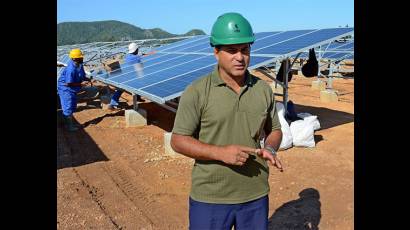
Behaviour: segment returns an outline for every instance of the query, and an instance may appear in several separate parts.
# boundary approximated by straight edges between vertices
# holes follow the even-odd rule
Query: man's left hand
[[[278,159],[276,154],[274,155],[272,155],[270,151],[267,150],[262,148],[263,149],[258,149],[256,153],[261,157],[266,160],[270,161],[272,164],[274,166],[280,170],[282,172],[283,172],[283,168],[281,163],[279,159]]]

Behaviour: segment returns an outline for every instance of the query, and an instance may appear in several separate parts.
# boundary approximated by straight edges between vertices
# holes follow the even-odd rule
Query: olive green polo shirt
[[[263,130],[275,130],[281,128],[275,107],[274,95],[268,84],[262,80],[252,75],[247,70],[245,84],[238,94],[225,83],[220,77],[216,66],[213,72],[197,80],[187,87],[180,99],[173,129],[173,133],[191,136],[204,143],[221,146],[235,144],[256,148],[260,148],[260,140]],[[269,186],[268,181],[269,169],[265,160],[255,154],[250,156],[243,166],[228,165],[219,161],[196,160],[192,172],[191,198],[200,202],[231,204],[247,202],[263,197],[269,193]]]

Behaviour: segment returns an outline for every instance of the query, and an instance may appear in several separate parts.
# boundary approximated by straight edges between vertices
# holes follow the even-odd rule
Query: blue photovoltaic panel
[[[342,43],[337,43],[335,42],[331,43],[337,45],[331,48],[326,49],[328,50],[339,50],[343,51],[341,50],[348,51],[353,51],[354,47],[354,41],[348,41],[350,42]]]
[[[282,33],[280,32],[260,32],[255,34],[255,39],[258,40],[259,43],[261,40],[261,39],[265,39],[274,35],[277,34]]]
[[[258,49],[263,47],[277,43],[282,42],[293,37],[299,36],[313,31],[314,30],[300,30],[298,31],[274,32],[263,32],[255,34],[256,41],[252,46],[252,50]],[[195,42],[191,42],[176,46],[171,47],[166,49],[156,51],[163,54],[166,53],[180,53],[178,52],[187,53],[209,53],[207,54],[213,53],[213,49],[210,45],[209,36],[204,36],[200,39],[189,39],[191,40],[195,40]],[[273,57],[277,55],[269,55]]]
[[[157,50],[159,52],[179,52],[180,50],[189,48],[204,44],[207,44],[209,48],[209,36],[205,35],[201,35],[199,39],[197,37],[196,39],[194,38],[189,39],[190,41],[184,43],[183,45],[179,45]]]
[[[340,59],[344,57],[348,57],[348,56],[352,55],[352,53],[346,52],[339,52],[337,53],[325,53],[322,58],[327,59]]]
[[[335,42],[331,43],[337,45],[332,47],[334,48],[329,48],[324,51],[323,58],[332,59],[337,59],[339,60],[343,58],[346,59],[350,59],[353,57],[354,49],[354,41],[352,40],[342,43],[338,42]]]
[[[328,47],[324,46],[321,49],[323,53],[330,52],[328,53],[343,52],[353,52],[354,50],[354,41],[352,40],[344,42],[332,42]]]
[[[215,67],[216,61],[213,57],[214,60],[210,59],[210,65],[208,65],[203,68],[184,74],[178,76],[178,77],[164,81],[160,83],[142,89],[151,94],[157,95],[168,100],[176,97],[181,95],[183,90],[193,81],[199,78],[204,75],[210,73]],[[254,65],[261,62],[267,61],[271,58],[265,57],[256,57],[250,60],[250,66]]]
[[[148,63],[144,63],[144,67],[143,71],[144,75],[144,79],[139,79],[135,70],[127,74],[123,74],[112,76],[108,80],[114,80],[119,83],[123,83],[140,82],[140,84],[144,84],[146,80],[151,81],[156,81],[156,76],[161,75],[177,74],[182,73],[187,70],[192,66],[192,68],[198,65],[202,65],[208,56],[191,54],[189,55],[179,55],[179,57],[169,61],[162,63],[158,65],[148,65]],[[171,73],[165,73],[171,71]]]
[[[328,45],[325,45],[321,47],[321,58],[328,59],[334,59],[339,60],[343,58],[345,59],[349,59],[353,57],[354,49],[354,40],[348,40],[350,41],[340,42],[333,42]],[[309,52],[305,51],[298,56],[298,58],[308,58],[308,53]],[[315,48],[316,56],[319,57],[319,48],[317,47]],[[292,57],[296,57],[296,53],[295,55],[292,55]]]
[[[199,35],[201,36],[196,36],[192,38],[187,39],[173,43],[157,48],[156,47],[156,51],[167,51],[178,49],[178,47],[189,46],[190,44],[194,44],[201,41],[207,40],[208,36],[206,35]]]
[[[68,64],[69,60],[70,60],[69,55],[66,54],[64,55],[59,58],[58,57],[58,61],[64,63],[64,64]]]
[[[184,89],[195,80],[206,74],[210,73],[217,63],[213,53],[213,48],[209,45],[209,35],[201,35],[156,48],[153,55],[145,56],[142,58],[143,66],[143,75],[139,76],[133,64],[122,64],[120,69],[109,73],[103,71],[94,78],[126,90],[146,97],[158,103],[163,103],[181,95]],[[280,58],[289,57],[296,53],[302,52],[310,48],[328,44],[332,41],[353,33],[353,28],[336,28],[332,29],[310,30],[281,31],[277,32],[263,32],[255,34],[256,40],[252,46],[249,69],[251,69],[274,62]],[[349,56],[350,53],[341,52],[347,49],[351,49],[353,45],[344,44],[336,45],[331,44],[330,48],[340,48],[339,52]],[[327,55],[334,55],[330,53]]]
[[[185,43],[182,45],[174,46],[169,48],[158,50],[156,51],[159,53],[165,54],[166,53],[180,53],[178,52],[187,53],[209,53],[207,54],[213,53],[213,49],[210,45],[209,36],[203,36],[199,39],[191,39],[190,38],[191,42]],[[280,32],[263,32],[259,33],[256,33],[255,36],[257,42],[254,43],[252,47],[255,48],[253,47],[263,46],[263,40],[280,34]],[[283,40],[283,38],[286,38],[295,34],[299,34],[305,32],[303,31],[299,31],[295,32],[289,32],[276,38],[277,42]],[[192,40],[196,40],[193,43]]]
[[[257,41],[252,45],[252,53],[275,54],[271,52],[263,52],[269,50],[269,47],[273,47],[279,45],[283,43],[312,32],[315,30],[295,30],[297,31],[292,31],[278,32],[269,36],[269,34],[267,37]]]
[[[155,71],[150,74],[146,74],[144,69],[144,79],[133,79],[123,83],[127,86],[136,88],[140,88],[151,84],[155,84],[163,80],[171,78],[188,72],[194,70],[199,69],[205,66],[212,65],[216,63],[214,56],[202,56],[202,57],[193,61],[188,62],[180,64],[177,66]]]
[[[69,60],[70,60],[69,55],[66,54],[61,57],[57,59],[59,60],[57,61],[64,63],[64,64],[68,64]],[[61,73],[61,71],[66,67],[57,67],[57,77],[59,77]]]
[[[142,57],[142,61],[145,63],[149,63],[151,65],[157,63],[161,63],[170,59],[182,54],[169,54],[161,53],[157,53],[152,55]]]
[[[211,53],[213,50],[214,49],[210,46],[209,39],[205,39],[208,41],[203,43],[202,43],[195,46],[179,49],[178,48],[178,52],[204,52]]]
[[[314,47],[321,43],[325,41],[330,42],[336,37],[347,33],[352,32],[353,28],[337,28],[333,29],[325,29],[313,31],[291,39],[286,40],[282,42],[267,46],[267,47],[257,49],[253,49],[253,53],[260,54],[275,54],[282,55],[291,53],[295,53],[303,51],[307,47]]]
[[[172,96],[176,97],[181,95],[175,95],[181,93],[187,86],[200,77],[209,73],[213,70],[214,66],[209,64],[208,66],[202,67],[198,69],[190,71],[190,72],[178,75],[174,78],[162,81],[157,84],[152,84],[141,89],[152,95],[155,95],[161,98],[166,98]]]
[[[345,59],[354,59],[354,54],[350,54],[344,57],[342,58]]]

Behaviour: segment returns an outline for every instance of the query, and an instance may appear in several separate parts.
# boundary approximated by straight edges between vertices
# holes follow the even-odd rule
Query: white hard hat
[[[129,53],[134,53],[139,47],[136,43],[132,42],[134,43],[129,44],[128,50],[129,48]]]

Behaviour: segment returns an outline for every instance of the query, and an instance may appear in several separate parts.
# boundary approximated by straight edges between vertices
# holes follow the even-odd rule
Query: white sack
[[[314,134],[314,126],[312,122],[308,120],[298,120],[293,122],[292,122],[290,126],[291,134],[293,138],[293,144],[294,146],[303,147],[315,147]]]

